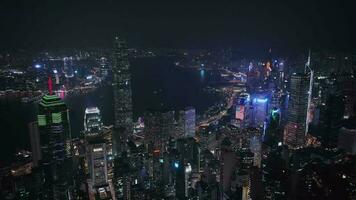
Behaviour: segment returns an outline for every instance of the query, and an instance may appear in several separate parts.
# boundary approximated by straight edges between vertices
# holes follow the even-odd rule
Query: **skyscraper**
[[[192,107],[188,107],[184,109],[186,110],[181,111],[181,115],[183,126],[183,130],[185,138],[186,137],[195,137],[195,123],[196,113],[194,108]]]
[[[338,142],[338,148],[343,150],[351,154],[356,155],[356,129],[342,127],[339,131]]]
[[[40,140],[39,136],[38,125],[36,122],[32,122],[28,124],[29,136],[30,136],[31,150],[32,154],[33,166],[36,167],[38,166],[38,162],[41,158]]]
[[[45,95],[39,104],[38,119],[38,126],[40,137],[40,145],[42,157],[40,161],[41,167],[44,172],[44,191],[45,195],[44,199],[70,199],[71,189],[71,179],[72,181],[71,172],[72,168],[71,157],[71,145],[70,141],[71,137],[70,131],[68,109],[64,102],[58,97],[54,95]]]
[[[145,134],[145,142],[147,145],[149,151],[160,150],[164,150],[167,146],[167,142],[169,141],[169,137],[173,135],[174,127],[174,112],[172,111],[158,110],[149,110],[151,111],[145,113],[144,116],[144,120],[145,126],[144,130]]]
[[[107,153],[105,140],[98,138],[91,140],[88,143],[88,160],[89,170],[92,186],[95,187],[106,185],[108,184],[108,180],[107,159]]]
[[[114,104],[114,126],[113,143],[114,147],[113,150],[115,155],[116,155],[125,149],[126,141],[131,134],[133,130],[132,107],[131,77],[130,67],[128,57],[128,50],[125,42],[122,38],[116,37],[114,44],[114,59],[113,74],[114,78],[113,82]]]
[[[284,143],[288,145],[291,148],[299,148],[304,146],[305,140],[307,121],[308,100],[309,96],[308,94],[309,88],[310,75],[304,73],[302,74],[294,74],[291,76],[290,87],[290,93],[288,109],[288,119],[287,124],[284,131]]]
[[[102,128],[103,124],[101,120],[100,110],[96,107],[92,107],[90,108],[86,108],[84,118],[84,126],[85,134],[88,135],[92,135],[99,134]]]
[[[267,116],[268,98],[264,95],[259,94],[257,95],[253,95],[252,106],[253,107],[252,114],[253,122],[253,126],[257,128],[263,128],[265,127],[265,123],[267,120]]]

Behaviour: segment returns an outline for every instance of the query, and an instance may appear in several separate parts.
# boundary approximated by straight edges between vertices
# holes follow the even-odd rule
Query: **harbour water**
[[[217,74],[211,71],[201,71],[194,69],[189,69],[179,68],[174,65],[175,57],[156,57],[154,58],[143,58],[131,60],[133,101],[134,120],[141,116],[148,109],[157,109],[161,108],[173,110],[178,110],[188,106],[194,106],[198,113],[202,113],[209,107],[219,100],[219,96],[210,93],[202,89],[219,77]],[[12,101],[10,102],[0,102],[0,120],[1,134],[7,135],[5,140],[0,140],[0,166],[4,165],[11,161],[13,153],[20,149],[30,149],[29,136],[28,137],[27,123],[35,120],[37,107],[36,103],[28,104],[24,104],[19,101],[17,102]],[[113,108],[112,89],[110,84],[104,84],[96,90],[90,93],[67,97],[64,99],[68,106],[70,111],[70,117],[72,137],[78,136],[83,127],[83,121],[84,111],[86,107],[97,106],[101,111],[102,117],[104,125],[109,125],[113,124]]]

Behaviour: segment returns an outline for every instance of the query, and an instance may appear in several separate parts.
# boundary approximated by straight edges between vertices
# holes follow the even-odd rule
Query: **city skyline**
[[[351,3],[340,1],[319,3],[302,1],[295,2],[175,3],[158,2],[152,3],[132,3],[107,0],[100,2],[41,1],[35,2],[4,2],[1,24],[6,30],[0,33],[0,94],[0,131],[4,133],[0,145],[0,199],[19,200],[40,200],[44,199],[67,200],[139,200],[156,199],[179,200],[197,199],[202,200],[297,200],[302,199],[349,200],[356,199],[356,74],[355,29]]]

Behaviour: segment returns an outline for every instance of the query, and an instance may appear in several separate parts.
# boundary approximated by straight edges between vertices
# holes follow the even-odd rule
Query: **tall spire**
[[[308,70],[312,71],[310,67],[311,57],[311,51],[309,48],[307,63],[306,61],[305,68],[305,73],[307,73],[307,69],[310,69]]]
[[[311,58],[311,52],[309,48],[308,58],[307,62],[305,66],[305,73],[307,73],[307,68],[308,68],[310,75],[309,87],[308,92],[308,102],[307,109],[306,124],[306,128],[305,133],[307,134],[309,128],[309,124],[311,121],[311,112],[312,96],[313,80],[314,72],[311,68],[310,66]]]

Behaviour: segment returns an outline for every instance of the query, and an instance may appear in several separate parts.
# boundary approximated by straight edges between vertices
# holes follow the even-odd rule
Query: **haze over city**
[[[356,19],[352,1],[304,1],[284,2],[280,1],[232,2],[124,2],[108,0],[68,1],[5,1],[0,2],[0,131],[3,137],[0,141],[0,199],[29,200],[56,199],[108,200],[135,199],[277,200],[282,199],[356,199],[356,38]]]

